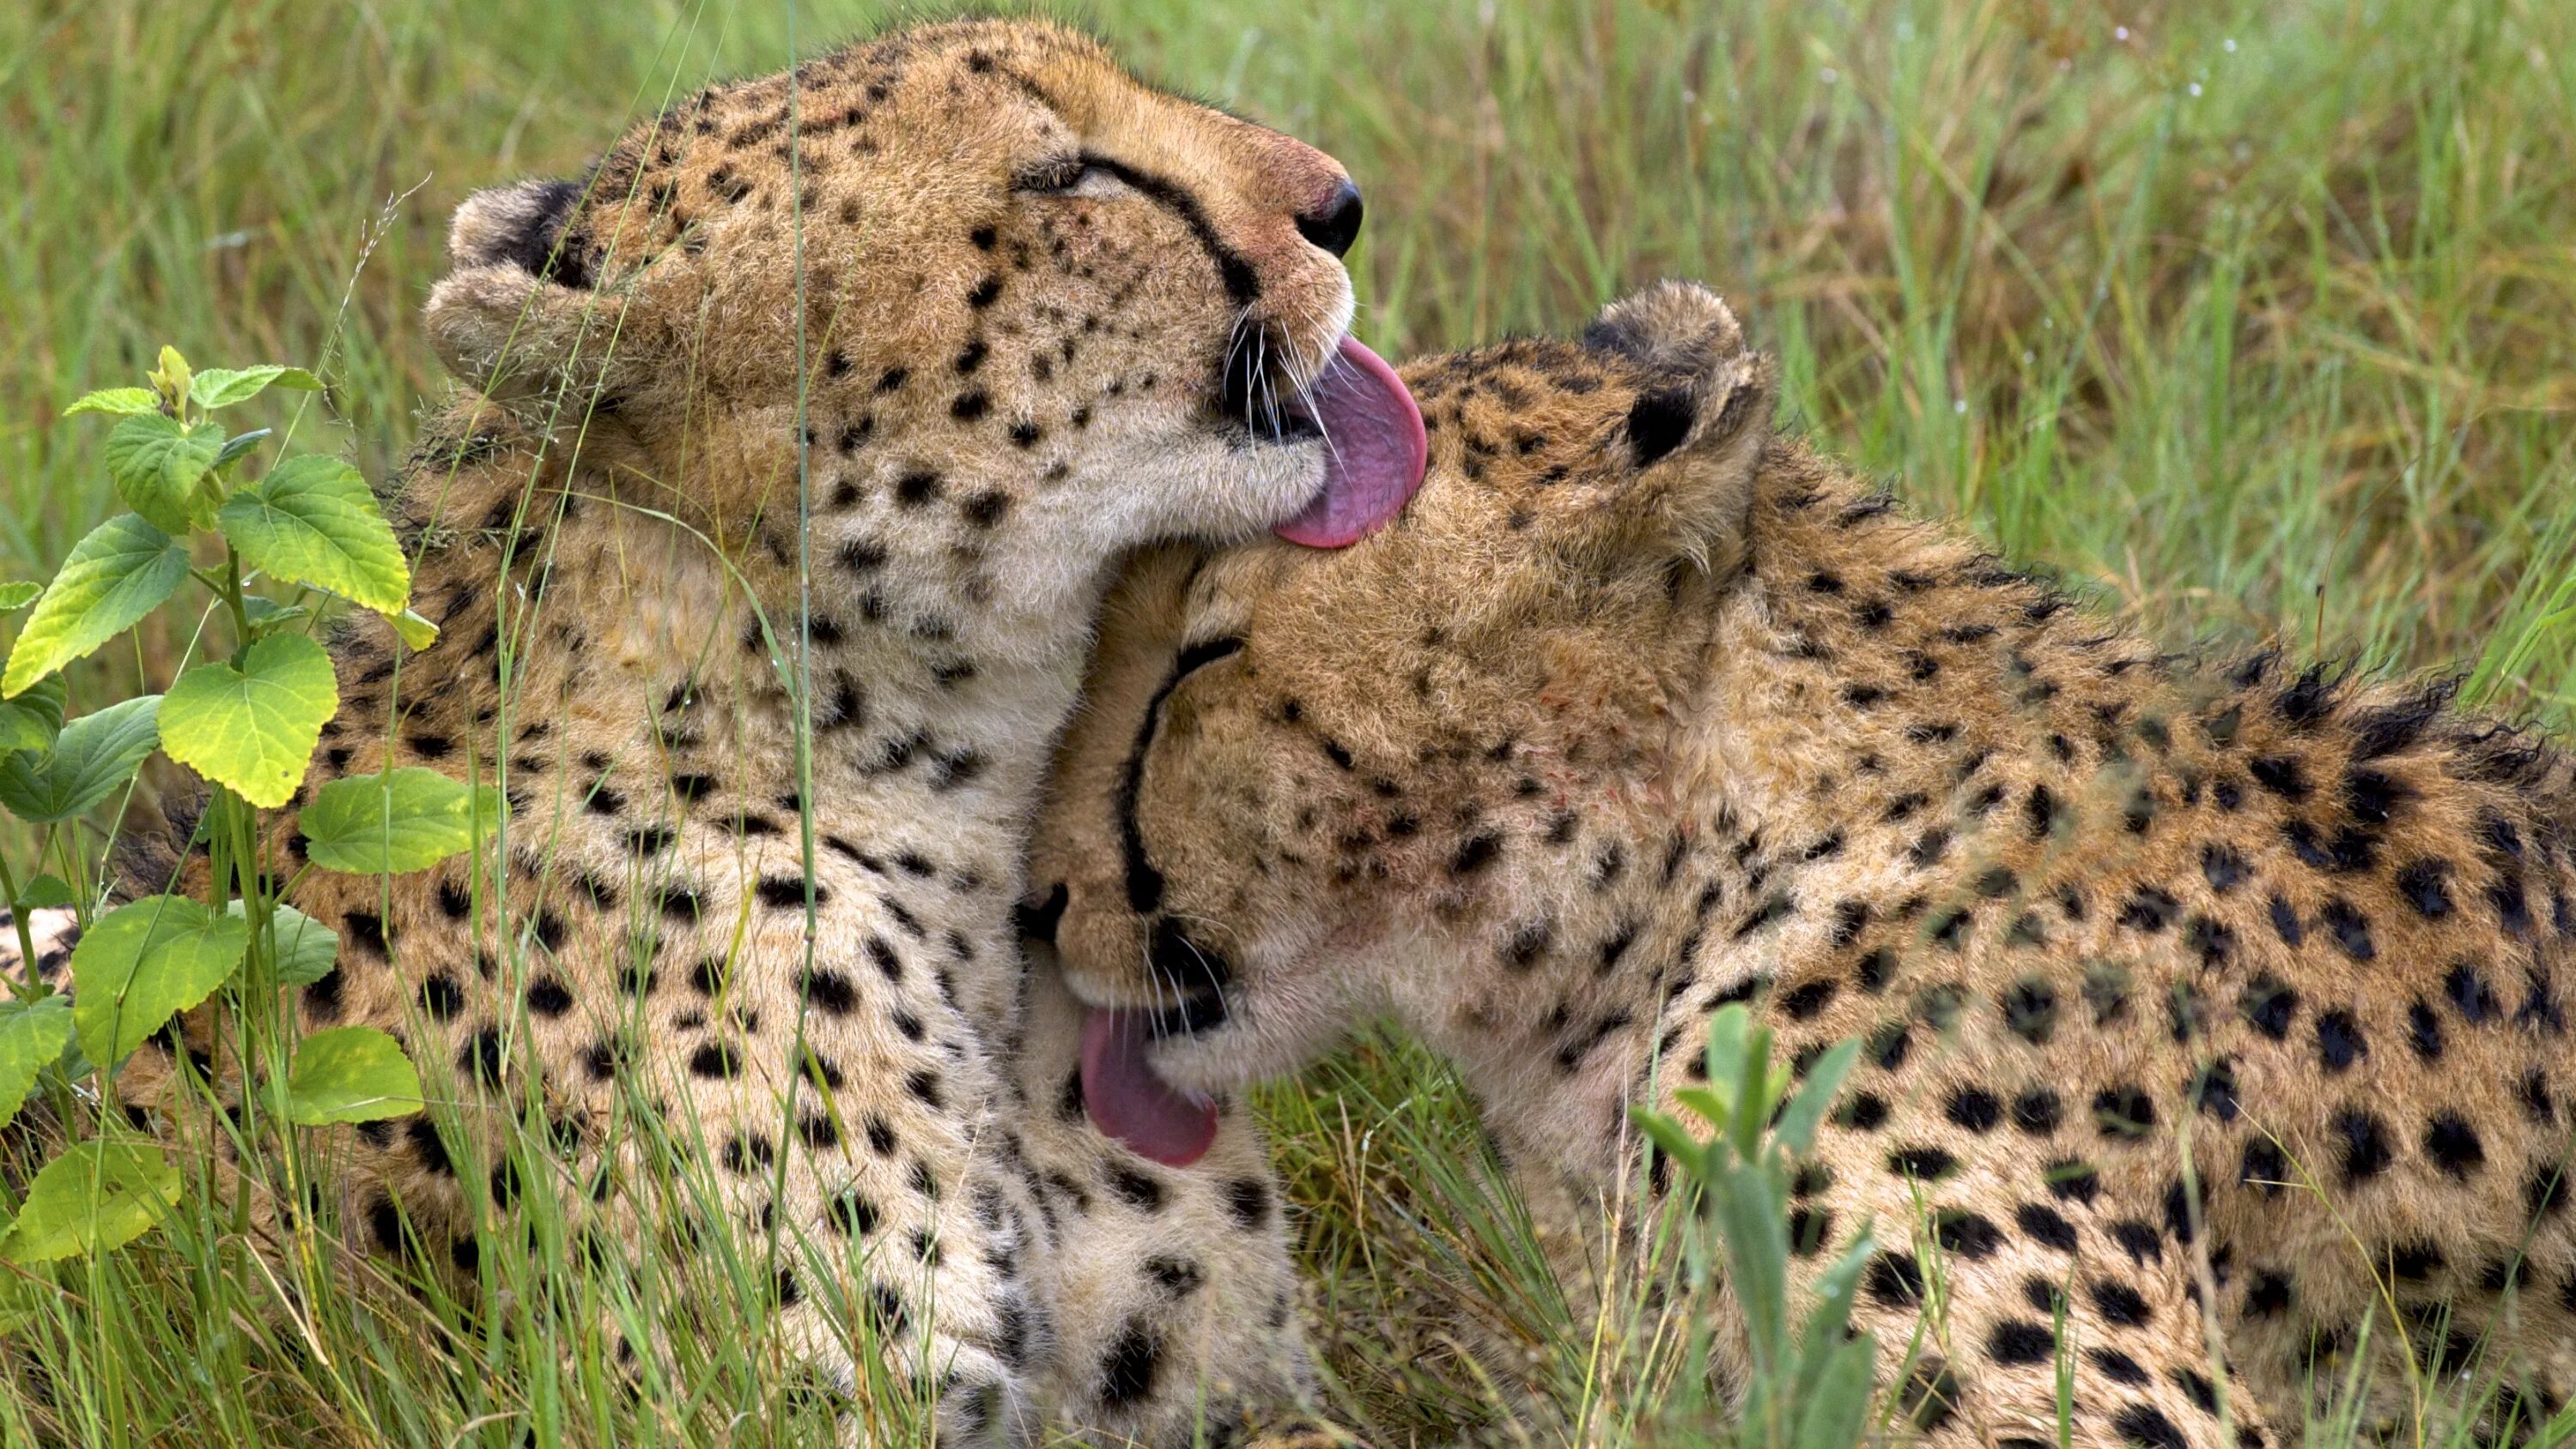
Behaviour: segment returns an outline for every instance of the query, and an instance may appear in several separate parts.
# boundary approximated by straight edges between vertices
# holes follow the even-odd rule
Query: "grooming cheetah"
[[[625,136],[584,179],[484,191],[461,207],[426,326],[468,394],[433,421],[388,510],[418,555],[417,604],[444,632],[415,656],[374,620],[352,624],[334,646],[342,704],[315,757],[313,782],[412,764],[497,780],[509,803],[500,847],[419,876],[302,878],[292,900],[339,933],[339,968],[301,995],[304,1022],[384,1024],[430,1066],[440,1114],[351,1133],[348,1214],[390,1249],[411,1239],[471,1270],[474,1224],[546,1177],[567,1202],[593,1198],[592,1252],[654,1253],[642,1143],[663,1132],[698,1150],[739,1229],[775,1253],[779,1321],[793,1353],[858,1400],[866,1438],[885,1422],[869,1386],[890,1376],[928,1385],[943,1441],[1025,1441],[1040,1427],[1182,1444],[1304,1388],[1280,1211],[1253,1127],[1239,1115],[1194,1171],[1138,1160],[1058,1104],[1078,1047],[1072,1003],[1023,971],[1012,920],[1025,832],[1114,554],[1152,538],[1227,538],[1270,527],[1310,545],[1343,544],[1399,507],[1420,475],[1421,424],[1391,370],[1346,337],[1358,193],[1333,160],[1286,137],[1144,87],[1088,39],[1045,23],[967,22],[890,34],[769,78],[711,89]],[[177,1137],[206,1133],[167,1048],[127,1072],[128,1100]],[[200,1015],[173,1042],[234,1095],[215,1022]],[[502,1154],[509,1120],[540,1122],[560,1150],[539,1160]]]
[[[2076,1444],[2204,1445],[2245,1444],[2300,1430],[2310,1354],[2350,1349],[2359,1324],[2458,1370],[2484,1333],[2517,1355],[2526,1426],[2576,1386],[2576,1245],[2562,1176],[2576,1117],[2562,981],[2576,937],[2576,782],[2544,740],[2449,711],[2445,686],[2361,685],[2263,653],[2224,666],[2168,656],[1771,429],[1771,372],[1714,296],[1670,283],[1611,307],[1578,344],[1528,340],[1415,364],[1405,373],[1431,424],[1432,476],[1398,524],[1338,556],[1261,545],[1150,562],[1119,593],[1035,843],[1031,880],[1064,887],[1057,942],[1088,1021],[1093,1114],[1143,1147],[1205,1130],[1194,1098],[1305,1063],[1363,1014],[1386,1011],[1456,1062],[1566,1278],[1580,1283],[1639,1147],[1623,1113],[1691,1082],[1715,1007],[1749,1000],[1804,1063],[1837,1038],[1861,1038],[1864,1055],[1797,1186],[1792,1240],[1809,1258],[1876,1237],[1858,1320],[1898,1348],[1926,1321],[1896,1399],[1936,1443],[2055,1444],[2058,1294],[2071,1285]],[[2207,1274],[2230,1371],[2217,1378],[2195,1279]],[[1946,1311],[1918,1312],[1940,1255]]]

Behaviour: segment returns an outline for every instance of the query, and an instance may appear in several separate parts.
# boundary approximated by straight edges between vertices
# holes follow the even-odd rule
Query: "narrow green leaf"
[[[240,668],[222,660],[198,666],[179,678],[165,697],[158,717],[162,746],[171,757],[263,809],[284,805],[301,782],[322,728],[338,705],[334,673],[327,651],[305,634],[279,632],[257,640],[244,651]]]
[[[1813,1352],[1830,1355],[1812,1393],[1808,1396],[1792,1440],[1793,1449],[1849,1449],[1864,1442],[1865,1421],[1871,1407],[1875,1341],[1867,1334],[1830,1348],[1814,1345]]]
[[[327,976],[335,963],[338,943],[335,932],[290,906],[280,903],[271,906],[271,920],[275,943],[277,984],[283,987],[307,986]],[[241,901],[230,902],[228,912],[237,918],[246,918]]]
[[[8,1238],[0,1248],[11,1262],[30,1264],[114,1249],[134,1240],[155,1225],[180,1194],[181,1175],[165,1161],[158,1147],[144,1141],[94,1139],[74,1144],[37,1173]]]
[[[439,637],[439,627],[413,610],[407,608],[391,618],[392,626],[407,646],[416,652],[429,648]]]
[[[111,476],[126,503],[153,525],[171,534],[184,534],[197,523],[201,500],[198,484],[207,477],[226,438],[222,428],[207,422],[186,426],[159,412],[125,417],[106,440],[105,460]]]
[[[249,937],[248,923],[185,897],[164,895],[143,898],[102,916],[84,932],[72,956],[78,1043],[87,1058],[110,1069],[180,1011],[199,1005],[240,965]]]
[[[190,366],[176,348],[165,344],[159,351],[159,366],[149,377],[175,411],[179,409],[190,399],[192,374]]]
[[[258,365],[246,368],[207,368],[195,373],[191,394],[198,406],[211,410],[246,401],[271,386],[304,391],[320,390],[321,382],[304,369],[269,365]]]
[[[217,523],[245,559],[277,579],[322,588],[386,615],[404,610],[411,582],[404,554],[362,477],[343,460],[308,454],[279,462],[258,484],[241,489],[223,504]]]
[[[153,695],[127,700],[73,720],[63,728],[51,751],[41,754],[19,753],[0,758],[0,804],[31,824],[51,824],[85,812],[130,777],[159,741],[154,718],[162,697]]]
[[[36,605],[0,674],[0,698],[13,698],[72,660],[85,656],[165,600],[187,575],[188,559],[182,544],[138,515],[124,514],[108,520],[81,540]]]
[[[262,634],[281,628],[312,616],[316,611],[309,605],[284,605],[252,594],[244,599],[245,612],[255,632]]]
[[[12,1121],[43,1068],[60,1058],[73,1033],[70,999],[60,992],[29,1003],[0,1000],[0,1128]]]
[[[372,1027],[352,1026],[316,1031],[306,1036],[297,1047],[287,1086],[287,1115],[292,1122],[306,1126],[368,1121],[411,1115],[423,1107],[418,1072],[393,1037]]]
[[[1839,1042],[1813,1064],[1799,1090],[1786,1107],[1773,1130],[1775,1139],[1794,1155],[1803,1157],[1812,1150],[1815,1134],[1826,1111],[1856,1059],[1860,1042],[1847,1038]]]
[[[34,602],[43,593],[44,585],[33,581],[12,581],[0,584],[0,613],[14,612]]]
[[[271,435],[271,429],[261,428],[230,437],[226,440],[214,459],[213,468],[219,471],[229,466]]]
[[[15,699],[0,702],[0,751],[50,749],[61,729],[67,694],[64,683],[59,675],[46,678]]]
[[[487,828],[499,818],[500,793],[488,785],[475,790],[435,770],[410,766],[385,774],[349,777],[325,784],[299,816],[310,861],[327,869],[351,873],[399,873],[424,869],[473,846],[476,818]]]
[[[64,416],[92,413],[114,415],[135,415],[158,412],[160,399],[151,389],[139,387],[118,387],[91,391],[65,409]]]

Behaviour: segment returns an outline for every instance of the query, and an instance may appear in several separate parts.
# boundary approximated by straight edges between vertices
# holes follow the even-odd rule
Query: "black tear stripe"
[[[1120,780],[1115,804],[1123,861],[1125,895],[1132,910],[1141,916],[1159,909],[1166,882],[1146,853],[1136,814],[1145,760],[1159,727],[1164,704],[1185,677],[1196,670],[1242,650],[1245,641],[1236,637],[1221,637],[1185,647],[1177,654],[1171,671],[1151,697]]]
[[[1183,220],[1217,267],[1230,300],[1238,306],[1250,306],[1261,294],[1260,278],[1250,264],[1224,242],[1192,193],[1183,187],[1164,178],[1096,153],[1084,152],[1080,162],[1110,174]]]

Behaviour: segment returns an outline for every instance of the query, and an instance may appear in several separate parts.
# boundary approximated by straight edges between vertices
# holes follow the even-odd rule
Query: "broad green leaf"
[[[154,412],[124,418],[107,439],[104,458],[113,481],[127,504],[153,525],[171,534],[184,534],[210,512],[212,501],[198,486],[211,470],[226,438],[221,427],[207,422],[185,426],[171,417]]]
[[[246,401],[271,386],[302,391],[317,391],[322,387],[320,381],[304,369],[269,365],[259,365],[242,369],[207,368],[195,373],[191,393],[192,399],[199,407],[211,410]]]
[[[353,1026],[316,1031],[306,1036],[297,1047],[288,1080],[286,1110],[289,1121],[306,1126],[359,1122],[411,1115],[423,1107],[418,1072],[394,1038],[377,1028]]]
[[[147,1232],[177,1199],[181,1188],[180,1174],[165,1161],[158,1147],[144,1141],[92,1139],[73,1145],[38,1172],[1,1251],[13,1262],[31,1264],[117,1248]]]
[[[391,619],[392,626],[407,646],[416,652],[429,648],[439,637],[439,626],[407,607]]]
[[[0,804],[30,824],[54,823],[86,811],[129,778],[158,742],[155,716],[162,697],[151,695],[121,702],[73,720],[63,728],[51,751],[41,754],[13,754],[0,759]]]
[[[58,992],[30,1003],[0,1002],[0,1128],[13,1119],[42,1069],[60,1058],[73,1033],[70,999]]]
[[[0,751],[49,749],[61,729],[67,694],[64,683],[59,675],[46,678],[17,698],[0,703]]]
[[[279,580],[316,586],[386,615],[404,610],[411,583],[405,557],[362,477],[344,461],[326,456],[306,455],[281,461],[258,484],[238,490],[221,508],[217,523],[245,559]]]
[[[290,906],[279,902],[271,907],[272,928],[275,940],[277,985],[284,987],[298,987],[312,984],[329,973],[336,960],[338,941],[335,932]],[[238,899],[228,905],[228,913],[245,919],[243,904]]]
[[[14,612],[34,602],[43,593],[44,585],[33,581],[13,581],[0,584],[0,613]]]
[[[72,660],[85,656],[142,617],[169,596],[187,574],[189,560],[181,543],[136,514],[124,514],[108,520],[81,540],[36,605],[0,674],[0,698],[13,698]]]
[[[181,1011],[198,1005],[230,976],[241,962],[249,937],[248,923],[181,896],[162,895],[143,898],[102,916],[84,932],[71,957],[79,1044],[88,1059],[111,1068]]]
[[[158,717],[162,747],[171,757],[263,809],[284,805],[302,780],[322,727],[338,706],[334,673],[327,651],[305,634],[279,632],[257,640],[244,651],[240,668],[222,660],[201,665],[185,673],[166,694]]]
[[[160,403],[158,395],[148,388],[134,387],[118,387],[91,391],[77,400],[65,410],[65,417],[86,413],[117,415],[135,415],[158,412]]]
[[[27,911],[54,909],[75,904],[78,898],[73,888],[59,876],[51,873],[44,873],[33,878],[22,887],[16,910]]]
[[[325,784],[299,816],[310,861],[327,869],[360,874],[409,872],[426,868],[473,846],[476,819],[487,829],[499,819],[500,792],[486,785],[477,791],[435,770],[408,766],[385,774],[348,777]]]

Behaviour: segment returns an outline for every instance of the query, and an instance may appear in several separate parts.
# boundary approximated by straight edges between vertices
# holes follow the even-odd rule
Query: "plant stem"
[[[0,893],[4,893],[18,939],[24,980],[5,978],[13,997],[22,1001],[42,1000],[52,989],[42,982],[37,972],[36,954],[25,911],[20,905],[20,891],[4,857],[0,857]]]

